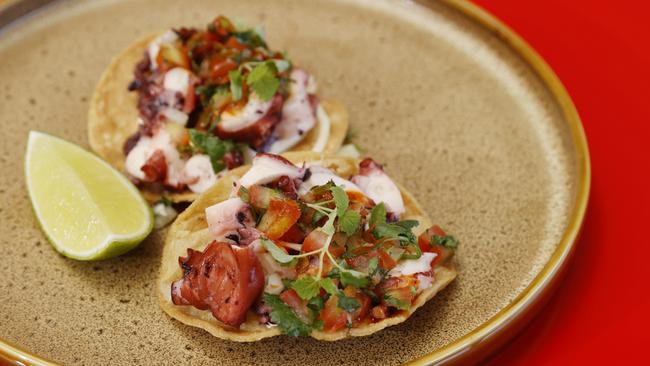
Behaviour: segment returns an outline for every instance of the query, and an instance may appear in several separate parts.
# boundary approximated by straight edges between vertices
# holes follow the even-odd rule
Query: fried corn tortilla
[[[182,272],[177,259],[186,255],[188,248],[203,250],[212,240],[205,217],[204,209],[229,198],[234,184],[251,166],[246,165],[230,171],[213,186],[196,199],[176,220],[170,228],[166,238],[158,281],[158,296],[161,307],[167,314],[183,323],[203,329],[219,338],[241,342],[250,342],[282,334],[278,327],[269,327],[259,323],[257,317],[249,310],[246,322],[237,329],[227,326],[215,319],[209,310],[200,310],[192,306],[180,306],[172,304],[171,295],[171,283],[182,277]],[[454,267],[438,266],[435,271],[434,281],[430,287],[424,290],[416,297],[408,310],[399,312],[378,322],[360,325],[354,328],[333,332],[313,331],[310,336],[320,340],[333,341],[352,336],[363,336],[372,334],[386,327],[404,322],[410,315],[449,284],[458,275]],[[304,162],[316,163],[332,170],[340,176],[347,177],[356,173],[358,169],[358,160],[342,157],[329,157],[324,154],[309,152],[289,152],[282,155],[298,166]],[[399,185],[406,209],[402,219],[418,220],[421,224],[412,230],[418,235],[431,225],[431,221],[409,192]]]
[[[143,38],[132,44],[114,58],[99,80],[90,103],[88,119],[88,137],[91,148],[101,157],[124,173],[125,158],[123,147],[126,140],[138,130],[137,93],[128,91],[127,87],[133,78],[133,71],[136,65],[141,59],[148,45],[158,34],[154,34]],[[332,100],[320,100],[321,104],[329,116],[330,124],[329,136],[323,154],[333,154],[337,152],[343,143],[348,129],[348,113],[342,103]],[[319,120],[300,143],[295,146],[290,151],[311,151],[317,140],[321,122]],[[188,190],[165,195],[174,202],[183,202],[192,201],[199,195]],[[143,195],[150,202],[158,201],[162,195],[147,191],[143,191]]]

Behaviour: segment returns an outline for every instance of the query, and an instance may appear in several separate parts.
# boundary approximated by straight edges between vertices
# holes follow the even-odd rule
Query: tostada
[[[253,341],[281,334],[312,337],[323,340],[336,340],[351,336],[368,335],[403,321],[456,277],[456,270],[451,260],[458,242],[430,220],[411,195],[391,179],[379,164],[369,158],[360,161],[344,157],[333,157],[311,152],[290,152],[283,155],[258,154],[249,165],[230,170],[188,207],[171,226],[164,247],[158,285],[159,300],[164,312],[184,323],[201,328],[220,338],[238,341]]]
[[[90,145],[100,156],[125,173],[135,182],[149,201],[154,202],[165,196],[175,202],[191,200],[214,184],[218,177],[250,160],[257,152],[281,153],[289,150],[334,153],[340,148],[348,128],[347,112],[340,102],[319,99],[315,78],[311,73],[293,64],[286,54],[269,49],[260,31],[235,25],[227,18],[219,16],[204,29],[177,28],[137,41],[115,58],[104,73],[96,87],[89,111],[88,132]]]

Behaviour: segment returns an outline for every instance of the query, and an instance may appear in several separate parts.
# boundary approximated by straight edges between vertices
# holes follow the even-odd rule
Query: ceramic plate
[[[516,331],[532,314],[551,289],[571,252],[585,209],[589,186],[588,154],[582,128],[572,102],[551,70],[527,45],[503,25],[469,3],[456,1],[297,1],[206,0],[192,1],[112,1],[58,1],[10,24],[24,10],[44,1],[5,4],[0,20],[0,141],[0,238],[3,261],[0,267],[0,336],[5,357],[42,362],[46,359],[69,365],[88,364],[282,364],[339,365],[456,362],[476,360]],[[264,26],[271,47],[288,51],[296,62],[316,74],[323,97],[344,101],[349,110],[351,125],[358,134],[357,143],[387,167],[388,172],[413,193],[432,218],[457,236],[461,243],[456,259],[460,273],[456,281],[405,322],[370,336],[329,343],[283,336],[247,345],[224,341],[167,317],[159,308],[154,289],[165,230],[156,232],[134,251],[113,260],[91,263],[69,260],[57,254],[42,235],[32,213],[23,179],[23,160],[28,131],[34,129],[60,136],[86,147],[86,114],[94,85],[113,56],[141,36],[176,25],[203,25],[219,14]]]

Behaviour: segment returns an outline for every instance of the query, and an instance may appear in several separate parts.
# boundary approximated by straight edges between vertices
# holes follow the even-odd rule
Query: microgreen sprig
[[[332,295],[344,296],[329,277],[323,277],[324,260],[326,256],[336,268],[343,284],[366,284],[368,274],[347,268],[344,264],[338,263],[328,249],[336,232],[334,223],[338,217],[339,229],[348,235],[352,235],[358,230],[360,222],[360,215],[356,212],[349,209],[349,200],[344,190],[331,182],[327,184],[332,195],[333,199],[304,204],[327,218],[326,222],[321,227],[314,229],[320,231],[327,235],[322,247],[310,252],[293,255],[289,254],[270,240],[266,239],[261,240],[263,245],[275,260],[282,264],[288,264],[297,259],[317,254],[319,259],[318,271],[315,276],[305,276],[293,282],[292,286],[303,300],[309,300],[317,295],[320,287]],[[332,203],[336,204],[334,208],[327,207]]]

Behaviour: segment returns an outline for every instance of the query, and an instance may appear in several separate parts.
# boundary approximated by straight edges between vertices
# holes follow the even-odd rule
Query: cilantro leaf
[[[349,205],[349,199],[346,192],[340,187],[336,186],[332,186],[330,189],[336,206],[338,216],[341,217],[343,216]]]
[[[357,299],[353,297],[349,297],[344,295],[340,295],[338,299],[338,304],[337,302],[338,307],[346,311],[347,312],[351,313],[360,308],[360,304]]]
[[[421,250],[417,244],[410,243],[409,245],[405,247],[405,250],[400,259],[418,259],[420,258],[422,254]]]
[[[266,101],[270,100],[277,91],[280,83],[276,75],[277,70],[273,62],[266,62],[256,66],[248,75],[246,78],[246,82],[261,99]]]
[[[331,187],[335,186],[334,182],[331,180],[326,183],[322,185],[318,186],[315,186],[310,189],[310,192],[316,195],[320,195],[325,193],[328,191],[330,191]]]
[[[341,281],[341,283],[344,287],[350,285],[358,288],[362,288],[368,286],[369,282],[367,277],[362,273],[357,271],[351,270],[344,270],[339,273],[339,277]]]
[[[318,296],[311,298],[308,302],[308,307],[312,309],[315,313],[315,315],[319,314],[320,312],[324,307],[324,302],[325,302],[323,298],[319,296]],[[313,326],[317,329],[317,326],[314,322]]]
[[[386,214],[387,214],[385,206],[383,202],[380,202],[380,203],[374,206],[371,211],[370,215],[369,226],[374,227],[381,224],[385,224],[386,222]]]
[[[211,134],[193,129],[189,129],[189,138],[192,146],[209,156],[214,172],[218,172],[224,169],[226,165],[221,161],[224,155],[235,147],[234,143],[226,140],[222,140]]]
[[[305,276],[293,282],[291,286],[296,292],[303,300],[308,300],[317,296],[319,292],[320,288],[319,281],[315,277],[309,276]]]
[[[268,239],[262,239],[262,244],[265,249],[269,252],[274,259],[280,263],[286,264],[292,262],[294,258],[294,256],[287,254],[283,249],[279,247],[272,241]]]
[[[346,210],[343,215],[339,217],[339,220],[338,224],[341,231],[345,232],[346,235],[349,236],[353,235],[359,228],[361,216],[358,212],[350,210]]]
[[[253,48],[261,47],[264,48],[268,48],[266,43],[262,36],[258,32],[253,29],[247,29],[249,30],[238,31],[231,33],[239,42],[250,46]]]
[[[418,221],[414,220],[406,220],[395,223],[380,223],[373,229],[372,233],[377,239],[398,240],[400,241],[400,243],[404,241],[410,243],[417,243],[417,239],[410,229],[418,225]]]
[[[403,220],[398,222],[397,221],[396,225],[400,226],[406,229],[406,230],[410,230],[415,227],[419,225],[419,222],[416,220]]]
[[[458,246],[458,242],[456,238],[450,235],[443,236],[433,235],[432,239],[433,243],[444,246],[450,248],[457,248]]]
[[[331,278],[323,278],[321,279],[320,280],[320,285],[325,291],[331,295],[336,295],[340,292],[338,288]]]
[[[243,91],[242,87],[243,83],[241,73],[237,70],[233,70],[228,73],[230,81],[230,89],[232,96],[233,101],[237,101],[241,99]]]
[[[374,275],[378,268],[379,262],[379,261],[377,257],[374,257],[369,260],[368,265],[367,271],[370,276]]]
[[[312,225],[315,226],[316,226],[319,221],[324,217],[327,215],[319,211],[315,211],[312,217]]]
[[[332,213],[328,215],[327,214],[328,218],[327,222],[319,229],[327,235],[330,236],[334,235],[336,231],[335,232],[334,224],[333,224],[336,217],[336,212],[332,212]]]
[[[272,321],[277,324],[283,333],[294,337],[301,336],[305,336],[310,334],[312,330],[311,326],[301,321],[291,308],[284,303],[279,297],[280,296],[264,293],[263,298],[264,303],[272,308],[270,315]]]

